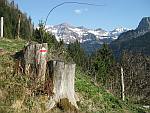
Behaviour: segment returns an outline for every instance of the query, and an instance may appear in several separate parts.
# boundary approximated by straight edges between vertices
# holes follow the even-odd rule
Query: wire
[[[76,2],[65,2],[61,3],[53,7],[49,12],[46,18],[44,28],[46,26],[48,18],[52,11],[58,7],[63,5],[66,4],[79,4],[84,5],[97,6],[97,7],[101,6],[105,6],[106,5],[101,5],[88,3]]]
[[[48,18],[52,11],[58,7],[63,5],[66,4],[79,4],[84,5],[95,6],[99,7],[100,6],[104,6],[106,5],[101,5],[89,3],[77,2],[63,2],[55,6],[49,11],[45,21],[44,28],[44,30],[47,23]],[[42,40],[42,44],[43,42],[43,36],[41,38]]]

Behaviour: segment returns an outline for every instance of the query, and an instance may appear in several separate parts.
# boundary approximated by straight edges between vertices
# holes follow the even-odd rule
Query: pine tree
[[[58,44],[57,40],[56,40],[55,36],[45,30],[44,25],[44,24],[41,20],[39,23],[39,28],[36,28],[35,32],[34,30],[34,39],[32,39],[40,43],[48,43],[49,48],[53,45],[57,46]]]
[[[107,44],[103,44],[101,48],[94,54],[91,56],[92,61],[91,66],[91,71],[94,71],[93,75],[94,74],[95,76],[95,81],[99,81],[100,82],[104,85],[108,84],[106,83],[110,76],[110,71],[112,67],[114,61],[112,53],[110,49]]]
[[[85,53],[83,49],[84,48],[81,48],[80,44],[77,39],[76,42],[72,43],[68,45],[68,51],[69,55],[73,58],[74,62],[79,66],[83,67],[84,68],[86,64],[85,65],[86,57]]]

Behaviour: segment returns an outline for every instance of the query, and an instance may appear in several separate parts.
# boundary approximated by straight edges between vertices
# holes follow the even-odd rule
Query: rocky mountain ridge
[[[111,31],[107,31],[100,28],[96,29],[89,29],[82,26],[76,27],[67,23],[62,23],[62,24],[51,26],[46,26],[47,31],[50,32],[56,36],[57,40],[63,39],[63,41],[67,44],[75,42],[77,40],[81,43],[83,43],[87,41],[93,41],[97,40],[100,43],[109,43],[113,40],[117,39],[119,35],[123,32],[125,32],[129,30],[125,28],[120,27],[122,28],[117,28]],[[106,41],[107,40],[109,41]]]

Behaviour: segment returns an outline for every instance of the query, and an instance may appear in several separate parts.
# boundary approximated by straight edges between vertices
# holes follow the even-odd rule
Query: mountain
[[[55,35],[57,39],[58,40],[63,39],[66,44],[75,42],[77,40],[81,43],[83,43],[87,41],[93,41],[97,40],[100,43],[104,43],[106,41],[106,43],[107,43],[106,39],[107,41],[108,39],[108,43],[110,43],[110,41],[117,39],[117,38],[120,34],[121,33],[127,31],[127,29],[123,28],[118,28],[112,31],[107,31],[100,28],[96,29],[95,30],[86,28],[82,26],[76,27],[67,23],[63,23],[58,25],[52,26],[46,26],[47,31],[48,31]]]
[[[121,27],[122,28],[117,28],[110,32],[110,36],[114,37],[113,38],[113,39],[117,39],[120,34],[129,30],[130,29],[128,29]]]
[[[137,30],[142,31],[149,31],[150,29],[150,17],[144,17],[140,22],[138,26]]]
[[[143,17],[138,26],[135,30],[130,30],[121,34],[120,35],[116,40],[111,42],[110,47],[112,48],[113,52],[116,57],[119,57],[124,50],[136,52],[139,52],[150,55],[149,49],[150,41],[149,37],[150,35],[150,17]]]
[[[55,35],[56,39],[59,41],[61,38],[67,44],[75,42],[77,39],[81,44],[81,45],[87,53],[91,53],[95,51],[99,48],[100,48],[103,43],[108,43],[112,42],[112,41],[117,39],[119,35],[123,32],[125,32],[129,29],[123,28],[117,28],[111,31],[107,31],[100,28],[93,30],[95,29],[90,29],[86,28],[83,26],[76,27],[67,23],[63,23],[58,25],[52,26],[46,26],[47,31],[50,32]]]

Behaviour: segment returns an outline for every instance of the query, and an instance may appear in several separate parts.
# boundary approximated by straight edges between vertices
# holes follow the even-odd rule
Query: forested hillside
[[[138,26],[135,30],[130,30],[121,34],[118,38],[117,40],[113,41],[110,45],[110,46],[113,51],[114,55],[116,58],[120,58],[120,57],[124,50],[125,51],[130,51],[138,53],[142,53],[146,55],[150,55],[149,47],[150,43],[150,17],[143,17]]]
[[[143,35],[135,38],[129,39],[123,39],[125,40],[121,42],[117,42],[117,41],[112,44],[111,47],[113,48],[114,52],[114,54],[118,55],[118,56],[120,55],[116,53],[120,53],[120,54],[124,51],[131,51],[137,53],[142,53],[146,55],[150,55],[150,50],[149,52],[150,44],[150,32],[148,32]]]
[[[150,74],[149,70],[150,50],[150,17],[143,17],[138,26],[135,30],[131,30],[123,33],[119,36],[119,38],[110,44],[110,46],[113,52],[113,54],[115,57],[116,61],[119,61],[121,66],[123,66],[124,70],[125,78],[125,83],[126,89],[125,93],[134,101],[137,103],[148,103],[149,105],[150,99],[148,95],[149,95],[150,83],[150,77],[149,79]]]
[[[20,19],[20,28],[19,33],[21,38],[28,39],[32,36],[33,28],[32,21],[31,23],[31,18],[25,13],[21,12],[21,10],[19,9],[17,4],[13,1],[9,2],[11,1],[5,0],[0,0],[0,17],[4,17],[4,36],[8,38],[14,38],[18,36],[18,31],[19,17]]]

